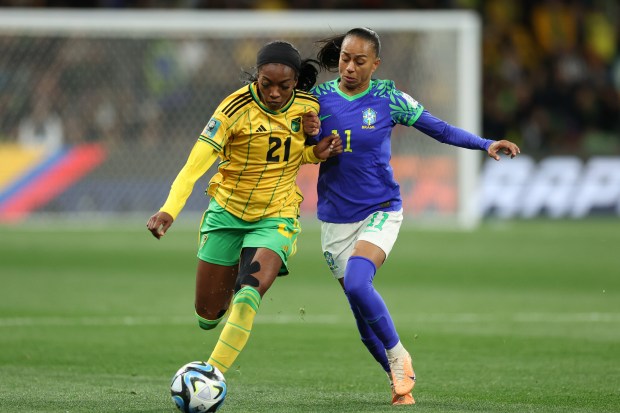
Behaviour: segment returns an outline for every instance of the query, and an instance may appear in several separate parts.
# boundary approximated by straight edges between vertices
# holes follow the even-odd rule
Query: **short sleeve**
[[[417,101],[408,94],[397,89],[392,89],[390,96],[390,113],[393,123],[400,124],[407,126],[412,126],[418,119],[424,110],[424,107]]]

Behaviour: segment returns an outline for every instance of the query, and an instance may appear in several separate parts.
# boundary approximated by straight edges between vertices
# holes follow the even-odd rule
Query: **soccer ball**
[[[186,364],[179,369],[173,377],[170,388],[172,400],[180,411],[187,413],[210,412],[215,412],[223,405],[227,392],[227,387],[224,376],[215,366],[201,361],[195,361]]]

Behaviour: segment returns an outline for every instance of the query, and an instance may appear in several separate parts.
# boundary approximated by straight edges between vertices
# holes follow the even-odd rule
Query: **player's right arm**
[[[148,230],[158,239],[164,235],[178,215],[184,206],[193,189],[196,182],[201,176],[205,174],[217,158],[218,153],[213,146],[199,139],[190,152],[187,162],[181,170],[172,184],[169,194],[164,204],[157,213],[150,217],[147,223]]]

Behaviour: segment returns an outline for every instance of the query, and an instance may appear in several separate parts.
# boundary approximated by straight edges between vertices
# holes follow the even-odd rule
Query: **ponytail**
[[[335,36],[317,41],[316,44],[322,45],[317,55],[320,67],[329,71],[335,71],[338,67],[341,47],[346,34],[341,34]]]
[[[299,71],[297,84],[296,88],[304,91],[308,91],[315,85],[319,71],[316,65],[320,65],[320,63],[315,60],[311,59],[303,59],[301,63],[300,71]]]

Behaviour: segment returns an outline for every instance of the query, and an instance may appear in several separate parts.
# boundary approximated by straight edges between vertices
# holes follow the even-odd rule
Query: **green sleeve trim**
[[[412,126],[416,122],[423,112],[424,111],[424,107],[422,105],[418,105],[419,109],[417,113],[411,120],[408,124],[407,126]]]
[[[221,152],[222,151],[222,147],[204,135],[200,135],[198,139],[199,140],[204,142],[212,146],[217,152]]]

